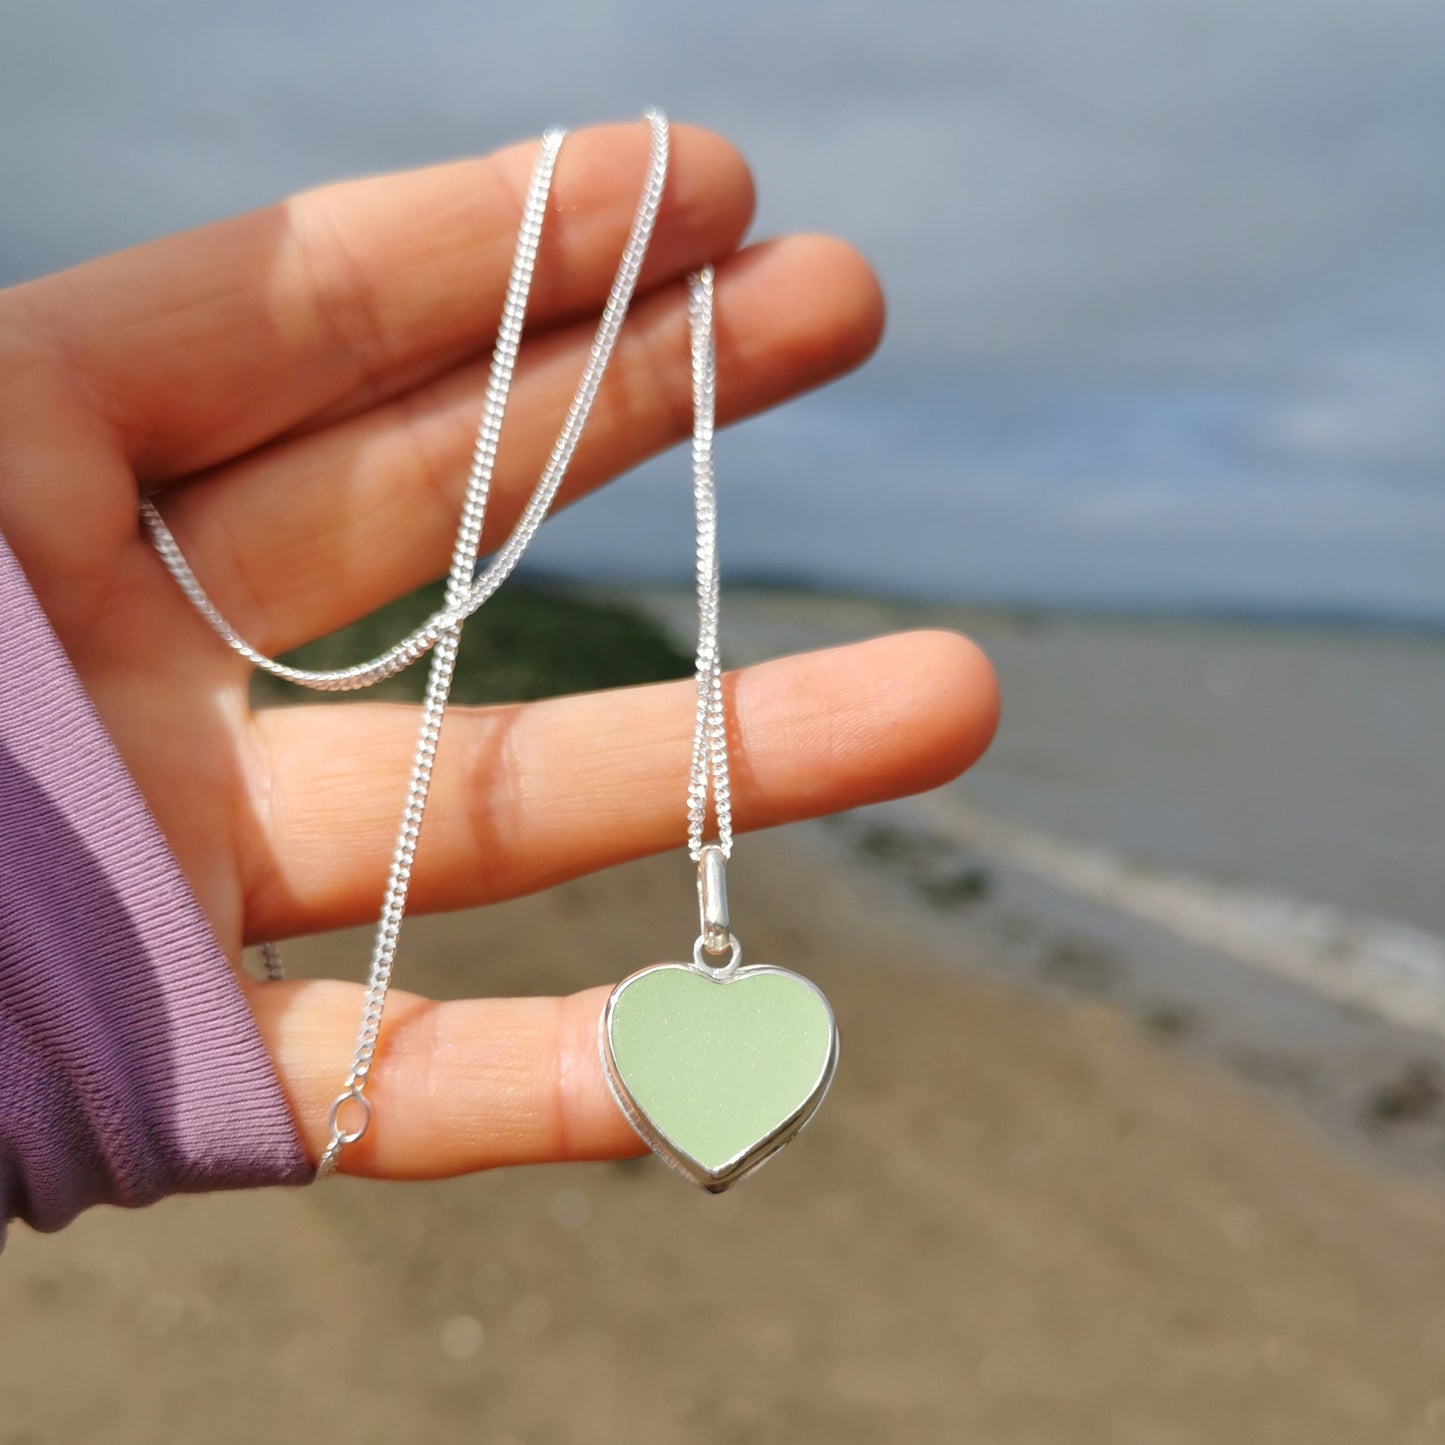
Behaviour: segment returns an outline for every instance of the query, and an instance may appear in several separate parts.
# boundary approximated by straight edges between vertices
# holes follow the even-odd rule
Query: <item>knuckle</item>
[[[282,204],[286,225],[307,280],[318,326],[350,365],[360,389],[376,389],[389,360],[387,332],[370,277],[356,253],[325,191],[303,194]]]
[[[519,707],[495,709],[470,710],[465,714],[467,726],[467,755],[463,772],[468,838],[475,865],[485,865],[480,902],[499,901],[523,890],[518,876],[515,821],[521,816],[521,777],[515,737]]]

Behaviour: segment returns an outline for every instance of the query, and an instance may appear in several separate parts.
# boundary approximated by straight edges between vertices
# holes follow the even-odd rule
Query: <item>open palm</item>
[[[199,577],[249,641],[273,654],[333,630],[444,571],[534,147],[520,146],[488,158],[331,186],[271,208],[0,293],[0,524],[228,954],[237,961],[243,944],[364,921],[378,909],[415,740],[413,709],[353,703],[251,712],[247,669],[190,609],[137,527],[137,494],[153,490]],[[690,424],[683,275],[716,258],[721,420],[759,409],[857,364],[878,338],[882,304],[867,266],[841,243],[801,236],[738,250],[753,200],[744,163],[719,137],[675,127],[673,173],[642,284],[566,488],[575,497],[686,434]],[[454,908],[517,894],[676,843],[693,708],[687,683],[449,714],[411,895],[415,910]],[[394,994],[371,1091],[377,1122],[342,1167],[378,1175],[425,1176],[520,1161],[617,1155],[637,1148],[596,1068],[595,1029],[601,990],[565,999],[436,1003]],[[932,786],[968,765],[989,740],[997,707],[989,666],[967,642],[944,634],[914,634],[752,668],[731,680],[738,825],[761,827]],[[646,167],[645,126],[582,131],[562,151],[484,545],[509,528],[539,473],[584,361]],[[325,1113],[350,1055],[360,998],[356,983],[254,984],[241,980],[312,1158],[325,1143]]]

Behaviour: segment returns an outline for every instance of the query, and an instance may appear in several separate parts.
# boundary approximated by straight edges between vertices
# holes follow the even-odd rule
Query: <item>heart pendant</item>
[[[642,969],[616,985],[600,1019],[599,1040],[604,1070],[620,1108],[641,1138],[671,1167],[709,1192],[720,1192],[758,1167],[796,1135],[816,1111],[832,1079],[837,1059],[837,1034],[832,1012],[821,990],[800,975],[767,965],[715,970],[702,966],[668,963]]]

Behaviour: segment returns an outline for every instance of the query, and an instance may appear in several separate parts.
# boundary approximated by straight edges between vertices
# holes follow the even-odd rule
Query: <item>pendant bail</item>
[[[700,917],[700,934],[702,945],[708,952],[716,954],[728,951],[732,943],[726,885],[726,854],[720,845],[710,844],[703,847],[698,858],[698,886]]]

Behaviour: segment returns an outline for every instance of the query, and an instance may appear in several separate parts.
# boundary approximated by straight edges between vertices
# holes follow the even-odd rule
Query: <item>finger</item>
[[[488,345],[497,324],[536,143],[530,142],[481,159],[330,185],[260,211],[120,253],[22,288],[26,309],[43,317],[68,363],[113,427],[138,474],[155,482],[188,473],[248,450],[349,398],[387,395]],[[599,309],[612,281],[646,172],[649,127],[636,123],[581,131],[562,146],[529,309],[536,325]],[[710,133],[681,125],[673,129],[671,172],[642,286],[654,285],[735,247],[751,218],[752,190],[747,168],[732,146]]]
[[[110,445],[109,430],[82,405],[41,328],[13,305],[13,292],[0,292],[0,532],[17,555],[49,616],[65,636],[74,624],[95,616],[101,598],[113,587],[110,563],[116,551],[135,535],[135,501],[132,474]]]
[[[252,643],[272,653],[333,630],[442,572],[453,542],[486,378],[480,365],[461,370],[415,394],[310,436],[279,445],[175,490],[165,503],[166,515],[196,573],[226,615]],[[751,249],[720,267],[717,291],[719,413],[724,421],[766,407],[858,364],[876,344],[883,319],[878,285],[861,257],[838,241],[800,237]],[[685,292],[680,284],[641,301],[626,325],[561,496],[565,502],[678,440],[691,431],[691,393]],[[503,434],[483,550],[497,546],[515,521],[545,463],[592,344],[592,328],[584,323],[525,348]]]
[[[645,1151],[610,1097],[598,1060],[597,1021],[608,990],[599,988],[568,997],[439,1002],[392,992],[367,1094],[374,1111],[366,1137],[342,1151],[341,1171],[377,1177],[430,1179],[504,1165],[625,1157]],[[270,1052],[308,1155],[315,1162],[328,1142],[327,1118],[343,1066],[352,1051],[363,996],[360,987],[326,981],[251,986],[248,995],[259,1031]]]
[[[418,911],[468,906],[530,892],[573,876],[681,844],[695,696],[690,680],[502,708],[451,710],[444,728],[412,882],[411,906]],[[727,681],[734,814],[740,830],[768,826],[927,789],[953,777],[978,757],[992,736],[998,710],[993,672],[976,646],[952,634],[926,631],[785,659],[730,674]],[[264,711],[254,719],[264,771],[253,786],[268,812],[247,850],[247,934],[260,940],[374,918],[382,896],[411,766],[419,714],[410,707],[344,705]]]

